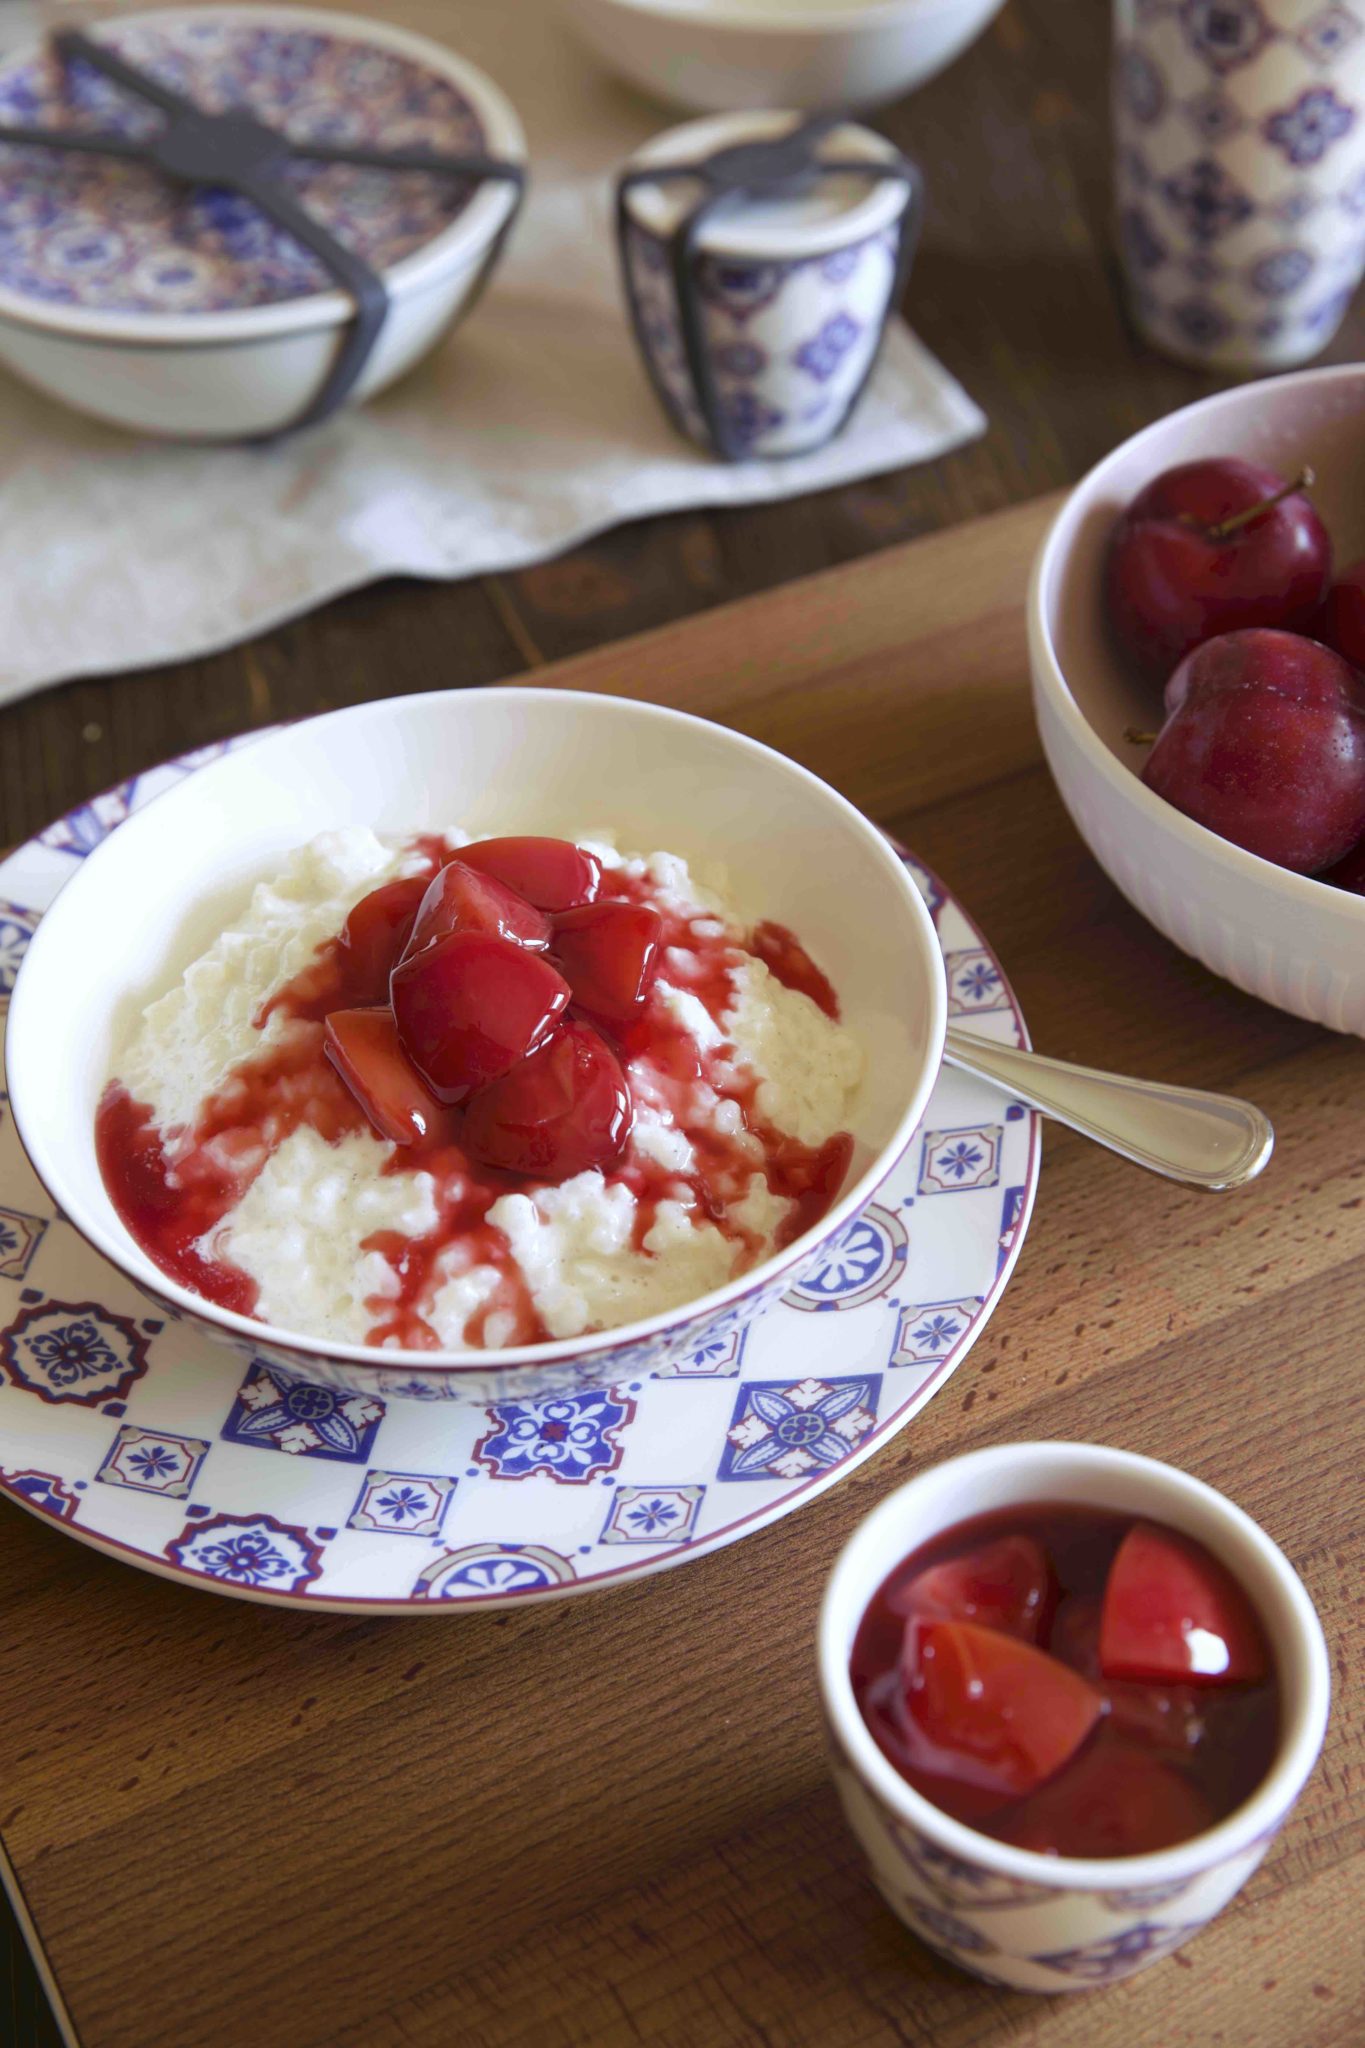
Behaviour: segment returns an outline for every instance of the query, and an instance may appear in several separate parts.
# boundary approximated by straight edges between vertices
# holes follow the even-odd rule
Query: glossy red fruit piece
[[[383,1002],[387,998],[389,974],[404,950],[429,883],[426,875],[388,882],[361,899],[351,910],[341,930],[340,945],[348,991],[359,1001]]]
[[[840,1013],[837,995],[832,985],[788,927],[765,920],[755,927],[749,937],[748,949],[761,960],[784,986],[805,994],[831,1019],[838,1021]]]
[[[1299,872],[1315,873],[1335,863],[1365,834],[1365,682],[1343,659],[1318,643],[1286,632],[1257,629],[1225,635],[1199,648],[1171,677],[1166,690],[1167,717],[1141,773],[1145,783],[1186,815],[1254,854]]]
[[[1365,558],[1343,569],[1329,590],[1319,617],[1312,629],[1315,635],[1358,669],[1365,672]]]
[[[1209,1801],[1181,1771],[1106,1727],[1091,1748],[1054,1782],[1042,1788],[1011,1821],[997,1830],[999,1838],[1017,1847],[1047,1854],[1102,1858],[1150,1853],[1193,1838],[1212,1825],[1216,1815]]]
[[[1328,588],[1331,571],[1331,541],[1320,518],[1304,494],[1295,491],[1222,538],[1216,531],[1221,523],[1266,501],[1285,488],[1285,479],[1260,466],[1229,458],[1207,459],[1174,467],[1155,478],[1133,501],[1114,528],[1106,568],[1107,608],[1112,629],[1124,655],[1157,682],[1202,641],[1242,628],[1264,625],[1307,632]]]
[[[901,1666],[910,1736],[924,1747],[916,1767],[1011,1799],[1029,1794],[1063,1767],[1091,1733],[1104,1710],[1101,1694],[1076,1672],[1026,1642],[974,1623],[912,1620],[907,1623]]]
[[[399,964],[390,980],[391,999],[403,1048],[440,1101],[455,1102],[501,1076],[540,1044],[570,1002],[570,987],[546,959],[520,945],[486,932],[457,931]]]
[[[885,1604],[895,1613],[967,1621],[1002,1631],[1027,1642],[1037,1642],[1049,1603],[1052,1576],[1042,1546],[1030,1536],[1012,1534],[934,1565],[888,1591]]]
[[[1098,1598],[1071,1596],[1059,1605],[1047,1640],[1050,1653],[1100,1687],[1106,1699],[1106,1725],[1147,1746],[1178,1756],[1190,1757],[1206,1733],[1205,1704],[1208,1696],[1187,1685],[1155,1685],[1102,1679],[1100,1659],[1100,1627],[1101,1603]]]
[[[589,903],[560,914],[555,920],[552,954],[573,989],[575,1002],[596,1015],[613,1022],[628,1023],[640,1012],[653,982],[663,927],[661,915],[650,906],[614,901]]]
[[[380,1136],[397,1145],[410,1145],[432,1134],[443,1114],[402,1049],[392,1011],[386,1007],[333,1012],[326,1017],[323,1049]]]
[[[566,841],[547,837],[502,837],[476,842],[461,849],[458,857],[462,863],[498,878],[543,912],[558,913],[595,900],[601,884],[601,866],[596,856]]]
[[[487,932],[539,951],[548,945],[552,928],[548,917],[494,876],[479,872],[458,859],[446,864],[431,880],[424,893],[404,952],[409,957],[458,929]]]
[[[471,1155],[486,1165],[556,1183],[594,1166],[605,1170],[618,1158],[629,1136],[634,1109],[623,1071],[607,1044],[590,1025],[574,1019],[557,1031],[550,1041],[472,1099],[465,1114],[463,1143]]]
[[[1104,1679],[1210,1684],[1262,1679],[1269,1668],[1264,1638],[1251,1605],[1229,1572],[1199,1544],[1153,1525],[1137,1523],[1125,1537],[1110,1568],[1101,1610],[1100,1659]]]

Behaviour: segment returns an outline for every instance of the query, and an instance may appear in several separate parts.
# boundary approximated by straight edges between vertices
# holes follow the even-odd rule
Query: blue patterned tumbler
[[[1164,353],[1206,366],[1256,369],[1287,368],[1311,359],[1331,340],[1365,268],[1365,0],[1115,0],[1114,94],[1118,227],[1131,308],[1141,334]]]

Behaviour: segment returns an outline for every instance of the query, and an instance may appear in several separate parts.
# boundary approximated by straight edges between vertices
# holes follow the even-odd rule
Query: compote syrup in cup
[[[1008,1988],[1050,1993],[1091,1989],[1127,1976],[1177,1949],[1220,1911],[1256,1868],[1312,1772],[1325,1732],[1331,1683],[1326,1645],[1310,1600],[1288,1560],[1246,1514],[1207,1485],[1162,1463],[1100,1445],[1046,1442],[988,1447],[929,1468],[890,1495],[855,1531],[829,1576],[819,1624],[819,1672],[835,1785],[879,1892],[915,1936],[960,1968]]]
[[[1000,1840],[1050,1855],[1127,1856],[1174,1846],[1234,1811],[1264,1777],[1274,1753],[1279,1719],[1278,1683],[1263,1629],[1238,1586],[1204,1547],[1160,1525],[1074,1504],[1047,1503],[975,1516],[925,1543],[887,1577],[864,1616],[852,1652],[853,1685],[861,1711],[882,1752],[909,1783],[948,1813]]]

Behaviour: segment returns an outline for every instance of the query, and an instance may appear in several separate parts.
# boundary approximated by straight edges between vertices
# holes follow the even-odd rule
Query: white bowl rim
[[[729,30],[811,40],[834,33],[855,31],[927,14],[961,10],[964,0],[854,0],[854,4],[803,11],[800,16],[786,16],[770,7],[747,6],[743,0],[726,0],[719,9],[712,0],[594,0],[598,4],[664,21],[672,20],[723,33]],[[1004,0],[994,0],[997,10]]]
[[[818,1668],[822,1699],[839,1743],[859,1775],[894,1813],[953,1855],[1007,1877],[1059,1890],[1134,1891],[1192,1878],[1258,1846],[1282,1824],[1313,1768],[1325,1734],[1331,1690],[1330,1659],[1319,1618],[1307,1591],[1286,1556],[1253,1518],[1219,1491],[1167,1462],[1100,1444],[1061,1439],[987,1446],[929,1465],[886,1497],[856,1528],[839,1553],[825,1586],[818,1623]],[[863,1590],[864,1553],[875,1550],[877,1536],[899,1522],[907,1498],[925,1481],[951,1471],[974,1476],[998,1467],[1013,1472],[1046,1459],[1101,1477],[1117,1469],[1152,1486],[1160,1498],[1174,1489],[1203,1505],[1250,1546],[1274,1575],[1293,1615],[1305,1678],[1303,1707],[1295,1722],[1281,1730],[1274,1763],[1250,1797],[1212,1828],[1164,1850],[1120,1858],[1070,1858],[1017,1849],[952,1818],[909,1785],[882,1754],[858,1709],[849,1675],[845,1630],[847,1611],[856,1604],[860,1618],[874,1590],[896,1566],[880,1567],[872,1585]],[[1036,1499],[1048,1499],[1046,1477],[1040,1479]]]
[[[354,317],[354,301],[334,288],[262,305],[207,313],[149,313],[56,305],[0,285],[0,319],[71,339],[112,346],[199,346],[263,341],[287,334],[334,327]],[[478,68],[432,39],[364,15],[298,5],[275,7],[224,0],[224,4],[154,8],[111,18],[110,27],[136,27],[151,21],[168,25],[208,19],[258,19],[274,26],[326,31],[407,56],[455,84],[473,104],[483,124],[490,152],[524,164],[527,153],[524,131],[512,105],[500,88]],[[506,180],[480,186],[454,221],[382,273],[393,301],[421,291],[439,274],[480,258],[510,215],[516,196]],[[28,43],[6,56],[0,72],[31,59],[40,46]]]
[[[1048,623],[1049,599],[1083,502],[1089,502],[1112,468],[1182,419],[1233,408],[1256,389],[1290,383],[1325,386],[1358,383],[1365,393],[1365,365],[1356,363],[1300,370],[1233,386],[1168,414],[1118,445],[1087,472],[1067,494],[1034,558],[1027,601],[1028,636],[1035,683],[1083,753],[1112,789],[1148,815],[1154,824],[1182,843],[1193,856],[1223,868],[1243,882],[1277,887],[1292,901],[1321,915],[1326,890],[1342,915],[1365,928],[1365,897],[1281,866],[1234,844],[1177,810],[1120,762],[1094,731],[1073,694],[1054,647]]]
[[[576,1360],[638,1342],[713,1315],[762,1288],[834,1235],[868,1201],[909,1147],[940,1068],[947,1018],[946,977],[936,932],[920,891],[887,836],[836,790],[780,751],[713,721],[636,698],[516,684],[444,692],[416,692],[340,708],[263,733],[256,744],[286,743],[322,723],[364,715],[387,717],[411,703],[428,703],[433,696],[494,698],[516,704],[570,699],[648,714],[671,724],[712,727],[744,753],[773,760],[842,812],[907,903],[920,939],[929,984],[924,1049],[919,1075],[896,1125],[867,1168],[803,1236],[718,1289],[648,1318],[581,1336],[497,1350],[427,1351],[352,1344],[311,1336],[225,1309],[182,1286],[159,1268],[125,1230],[121,1239],[84,1214],[84,1203],[46,1153],[40,1114],[30,1116],[24,1067],[27,1020],[23,986],[32,960],[44,956],[44,931],[60,933],[59,904],[99,858],[97,847],[59,892],[33,933],[11,995],[7,1039],[7,1084],[15,1128],[32,1168],[72,1227],[121,1273],[187,1313],[262,1347],[272,1344],[287,1352],[410,1374],[444,1376]],[[120,833],[146,829],[168,789],[121,824]],[[238,756],[232,755],[195,772],[211,776]]]
[[[729,221],[721,216],[703,226],[698,242],[704,253],[739,259],[816,257],[861,242],[892,224],[904,210],[910,193],[901,179],[882,179],[845,211],[808,223]],[[711,149],[783,131],[808,117],[798,109],[760,109],[710,113],[685,122],[654,136],[630,156],[628,168],[641,170],[655,163],[686,161]],[[886,138],[850,117],[834,133],[842,148],[859,152],[870,164],[895,157],[895,148]],[[660,187],[647,184],[628,193],[626,204],[634,223],[646,232],[666,238],[669,230],[656,203]]]

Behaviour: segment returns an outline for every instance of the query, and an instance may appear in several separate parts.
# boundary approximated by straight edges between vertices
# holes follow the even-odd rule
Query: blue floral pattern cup
[[[970,1974],[1006,1988],[1050,1994],[1098,1988],[1128,1976],[1180,1948],[1223,1908],[1254,1872],[1293,1807],[1318,1757],[1327,1721],[1331,1677],[1327,1649],[1312,1602],[1289,1562],[1254,1521],[1214,1489],[1169,1465],[1100,1445],[1043,1442],[994,1446],[931,1466],[883,1500],[848,1541],[828,1581],[819,1622],[819,1671],[832,1773],[850,1827],[864,1852],[872,1881],[897,1917],[928,1947]],[[1274,1652],[1281,1691],[1279,1748],[1268,1773],[1247,1801],[1205,1833],[1159,1852],[1105,1860],[1055,1857],[1014,1848],[950,1818],[904,1780],[882,1753],[859,1712],[848,1671],[857,1626],[878,1586],[918,1545],[976,1513],[1042,1500],[1082,1502],[1169,1524],[1206,1544],[1234,1574],[1258,1609]]]
[[[1114,97],[1118,231],[1131,308],[1138,328],[1154,346],[1180,359],[1229,368],[1286,368],[1311,359],[1329,343],[1365,270],[1365,4],[1354,0],[1115,0]]]
[[[832,438],[846,422],[872,370],[903,271],[917,193],[906,181],[843,177],[801,200],[731,204],[703,228],[688,269],[721,434],[713,435],[691,371],[670,238],[695,194],[684,187],[647,184],[627,190],[621,227],[621,255],[627,298],[648,374],[670,420],[687,438],[734,459],[787,457],[810,452]],[[753,113],[692,122],[655,139],[629,166],[686,162],[739,142],[773,138],[800,118],[783,113]],[[889,145],[866,128],[844,123],[828,137],[830,154],[883,167],[896,158]]]

